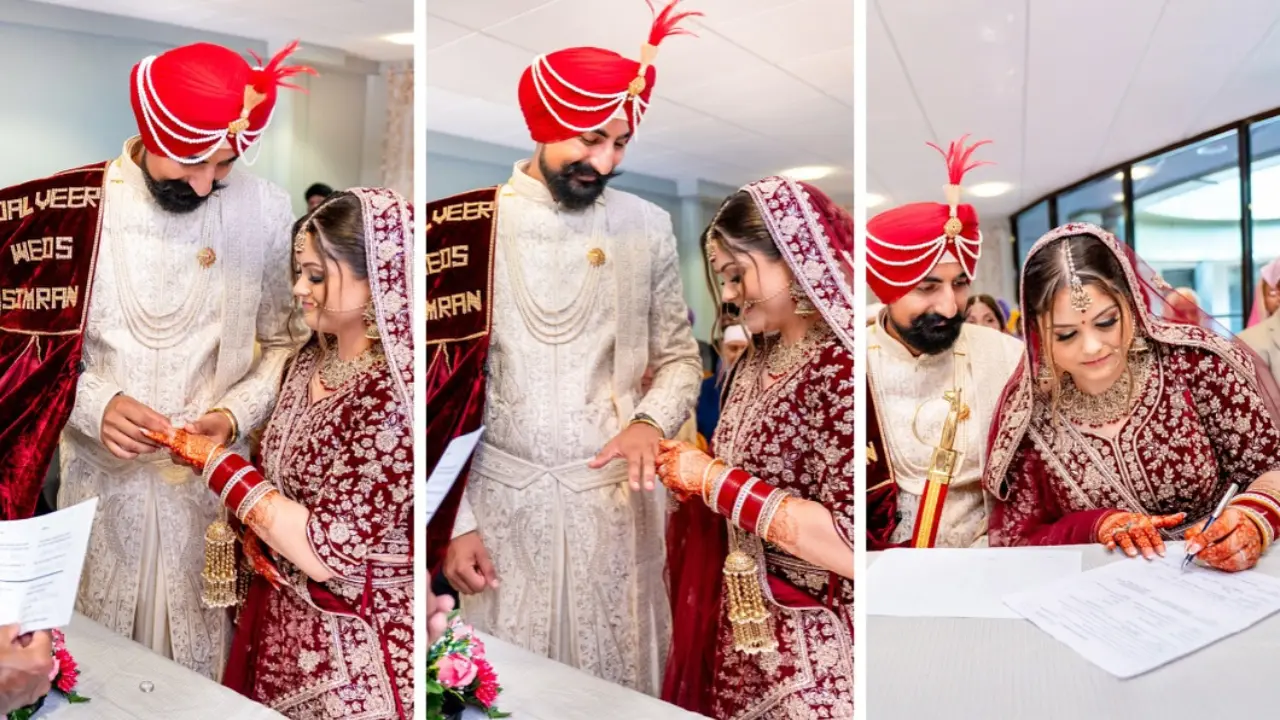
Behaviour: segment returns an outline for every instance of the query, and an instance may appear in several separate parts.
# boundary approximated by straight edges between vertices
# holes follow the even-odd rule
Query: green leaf
[[[511,717],[511,714],[497,710],[496,708],[490,708],[487,712],[488,718],[506,718]]]
[[[83,696],[73,690],[71,693],[65,694],[67,701],[72,704],[81,704],[90,702],[90,697]]]

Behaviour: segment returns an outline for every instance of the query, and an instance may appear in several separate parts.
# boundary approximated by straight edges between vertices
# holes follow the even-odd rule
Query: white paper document
[[[1226,573],[1191,565],[1184,571],[1179,567],[1184,555],[1183,543],[1166,543],[1166,556],[1157,560],[1123,559],[1060,582],[1005,598],[1008,605],[1034,624],[1093,663],[1119,678],[1133,678],[1241,631],[1280,610],[1280,579],[1254,571]]]
[[[30,519],[0,522],[0,625],[19,624],[23,633],[65,627],[71,620],[96,508],[97,497],[63,510]]]
[[[450,442],[427,480],[425,490],[422,494],[426,499],[427,521],[429,523],[434,514],[458,478],[477,446],[485,428],[483,426],[475,431],[458,437]]]
[[[1005,595],[1080,574],[1082,566],[1081,552],[1074,550],[1047,549],[895,549],[884,552],[868,569],[868,615],[908,617],[993,618],[1016,619],[1022,617],[1002,602]]]

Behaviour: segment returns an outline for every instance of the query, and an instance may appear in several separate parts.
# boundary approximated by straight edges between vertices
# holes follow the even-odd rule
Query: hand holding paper
[[[19,624],[23,633],[62,627],[70,623],[98,500],[94,498],[58,512],[23,520],[0,522],[0,625]]]

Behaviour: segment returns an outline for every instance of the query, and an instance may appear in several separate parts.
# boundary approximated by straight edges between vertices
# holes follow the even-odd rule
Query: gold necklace
[[[818,346],[831,332],[828,326],[823,322],[815,322],[806,332],[802,339],[795,343],[788,345],[779,340],[773,344],[766,359],[766,368],[769,375],[775,378],[783,376],[787,374],[807,360],[812,350]]]
[[[353,378],[365,372],[385,360],[380,344],[376,342],[355,358],[345,361],[341,359],[336,351],[326,353],[318,373],[321,386],[328,391],[336,391]]]
[[[1094,429],[1106,427],[1122,420],[1131,413],[1155,366],[1151,353],[1142,353],[1128,361],[1123,378],[1119,379],[1103,392],[1096,395],[1090,395],[1080,390],[1068,374],[1063,381],[1060,407],[1063,415],[1074,424]]]

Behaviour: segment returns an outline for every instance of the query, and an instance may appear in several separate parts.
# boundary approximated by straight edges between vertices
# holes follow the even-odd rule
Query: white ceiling
[[[872,0],[868,7],[867,93],[868,191],[885,195],[891,204],[941,199],[946,173],[939,154],[924,146],[925,141],[944,143],[965,133],[995,141],[977,152],[998,165],[974,170],[965,183],[1012,182],[1013,191],[997,198],[968,198],[985,215],[1007,215],[1048,193],[1110,167],[1230,122],[1280,106],[1280,3],[1273,0],[1235,0],[1225,3],[1179,0]]]
[[[848,0],[685,0],[680,9],[704,11],[705,17],[688,22],[698,37],[676,36],[664,42],[655,65],[659,71],[652,102],[623,166],[625,170],[678,180],[708,180],[735,186],[795,167],[820,165],[838,168],[839,172],[814,183],[842,202],[851,202],[853,150],[853,3]],[[431,0],[427,7],[427,128],[515,148],[532,146],[517,103],[517,83],[523,71],[537,54],[575,46],[599,46],[636,59],[653,17],[641,0]]]
[[[36,0],[45,3],[82,9],[279,43],[299,39],[304,43],[337,48],[353,55],[380,62],[409,60],[413,58],[413,45],[398,45],[385,41],[384,36],[399,33],[411,33],[414,29],[413,0]]]

